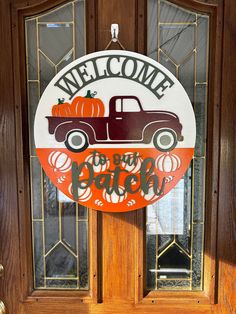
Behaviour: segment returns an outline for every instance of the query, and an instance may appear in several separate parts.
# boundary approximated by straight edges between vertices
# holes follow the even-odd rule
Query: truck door
[[[115,97],[110,105],[111,114],[109,124],[109,137],[111,140],[124,142],[141,141],[142,139],[142,133],[143,125],[142,120],[143,116],[141,111],[142,111],[138,98],[132,96],[128,96]],[[132,128],[129,127],[132,126]]]

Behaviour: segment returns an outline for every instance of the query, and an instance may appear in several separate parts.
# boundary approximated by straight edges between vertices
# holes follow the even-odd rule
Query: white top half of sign
[[[166,88],[163,93],[164,95],[159,99],[148,87],[133,80],[122,77],[109,77],[97,80],[81,88],[74,97],[79,96],[85,96],[88,90],[97,92],[96,97],[102,100],[105,106],[105,116],[109,116],[109,102],[112,96],[134,96],[138,97],[144,110],[160,110],[174,112],[179,118],[180,122],[183,126],[182,134],[184,137],[184,142],[178,142],[177,148],[191,148],[195,146],[196,130],[195,116],[191,102],[184,88],[172,73],[159,63],[149,57],[136,53],[128,51],[112,50],[107,50],[86,55],[72,62],[61,70],[50,82],[41,97],[36,113],[34,129],[35,143],[37,148],[49,148],[53,147],[64,148],[64,144],[56,141],[53,135],[48,134],[48,120],[44,117],[51,116],[52,106],[56,104],[59,98],[64,98],[66,102],[73,102],[69,95],[61,89],[54,85],[66,72],[78,64],[88,61],[88,66],[87,70],[89,71],[89,60],[99,57],[98,68],[99,72],[103,73],[106,66],[107,59],[112,56],[120,56],[120,62],[114,59],[112,71],[116,73],[120,71],[122,64],[126,57],[130,57],[139,59],[137,72],[142,66],[142,60],[148,63],[153,67],[159,69],[169,77],[174,82],[173,86]],[[147,145],[134,143],[136,144],[124,144],[118,146],[120,147],[152,147],[152,144]],[[99,144],[92,147],[100,147],[116,147],[116,144]],[[127,62],[127,73],[132,72],[133,66],[131,62]]]

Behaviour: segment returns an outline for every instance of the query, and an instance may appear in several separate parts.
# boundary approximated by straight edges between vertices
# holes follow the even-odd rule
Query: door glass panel
[[[59,7],[45,14],[31,18],[26,18],[25,22],[26,40],[28,95],[28,108],[30,143],[31,192],[33,255],[34,285],[35,289],[68,289],[87,290],[89,281],[88,256],[88,224],[89,216],[87,208],[71,201],[56,188],[47,177],[40,166],[35,149],[33,134],[34,117],[39,99],[48,84],[58,71],[75,59],[85,54],[85,0],[78,0]]]
[[[203,290],[203,260],[205,193],[206,136],[208,69],[209,16],[186,10],[165,0],[148,0],[148,56],[158,61],[172,72],[180,81],[184,87],[192,103],[195,112],[197,132],[195,150],[195,154],[191,164],[185,175],[171,192],[157,202],[147,207],[146,228],[147,261],[146,265],[147,279],[146,285],[148,290]]]

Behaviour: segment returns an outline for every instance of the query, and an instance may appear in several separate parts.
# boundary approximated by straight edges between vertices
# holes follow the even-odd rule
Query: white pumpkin
[[[125,194],[121,196],[117,195],[115,191],[114,191],[110,194],[107,193],[105,188],[103,192],[103,197],[108,203],[112,203],[115,204],[123,202],[127,197],[127,193],[125,193]],[[121,193],[124,191],[124,187],[120,186],[118,188]]]
[[[167,172],[167,173],[176,171],[176,170],[180,168],[181,164],[181,160],[176,154],[172,154],[168,152],[169,153],[164,153],[157,157],[155,162],[156,168],[162,172]]]
[[[84,202],[88,201],[92,196],[92,192],[90,187],[88,187],[84,189],[78,188],[78,197],[77,201]],[[73,196],[72,185],[72,183],[71,183],[68,188],[69,193]]]
[[[50,166],[54,168],[54,172],[56,172],[58,171],[63,173],[68,172],[71,168],[72,162],[70,157],[66,154],[62,152],[58,151],[54,151],[50,153],[48,157],[48,162]]]
[[[137,156],[136,159],[136,163],[135,163],[131,165],[130,165],[124,161],[123,160],[121,164],[123,168],[129,172],[134,174],[139,172],[142,164],[142,160],[143,161],[141,157],[139,156]],[[123,155],[128,157],[126,158],[128,158],[129,155],[132,163],[133,154],[132,152],[128,152]]]

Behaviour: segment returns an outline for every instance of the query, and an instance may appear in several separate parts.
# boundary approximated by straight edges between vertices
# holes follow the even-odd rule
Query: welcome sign
[[[143,207],[160,199],[164,196],[175,186],[185,173],[193,156],[196,133],[195,118],[191,103],[184,89],[177,79],[165,68],[155,61],[147,57],[136,53],[125,51],[102,51],[87,55],[71,63],[58,73],[50,83],[41,97],[36,114],[34,132],[37,155],[46,174],[62,193],[70,199],[88,207],[100,210],[114,212],[128,211]]]

